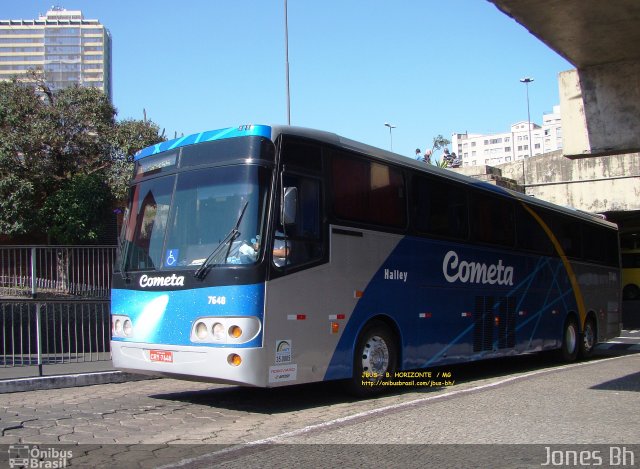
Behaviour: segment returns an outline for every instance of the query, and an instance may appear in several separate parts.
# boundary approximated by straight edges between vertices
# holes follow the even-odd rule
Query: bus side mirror
[[[292,224],[296,222],[297,208],[297,204],[298,194],[297,187],[285,187],[282,207],[281,220],[283,225],[287,225]]]

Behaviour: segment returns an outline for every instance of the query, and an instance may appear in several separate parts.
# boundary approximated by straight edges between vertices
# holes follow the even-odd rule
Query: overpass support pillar
[[[563,131],[563,152],[566,157],[575,158],[628,153],[640,151],[640,68],[640,61],[612,63],[563,72],[559,76],[559,89]]]

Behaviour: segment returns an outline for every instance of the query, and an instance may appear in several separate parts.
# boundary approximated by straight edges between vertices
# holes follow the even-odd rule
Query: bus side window
[[[513,205],[511,201],[496,197],[481,192],[471,193],[471,228],[472,238],[476,241],[504,246],[513,246],[515,237]]]
[[[407,219],[406,210],[406,196],[404,176],[400,169],[390,165],[369,161],[346,152],[337,152],[333,155],[331,165],[332,187],[332,209],[337,218],[351,222],[396,228],[405,228]]]
[[[521,205],[516,205],[516,222],[517,244],[518,248],[528,251],[535,252],[544,255],[553,255],[554,251],[554,247],[551,240],[544,230],[539,221],[535,218]],[[532,212],[535,209],[531,208]]]
[[[283,187],[288,188],[297,188],[295,219],[286,222],[279,217],[275,229],[273,253],[273,262],[277,267],[301,265],[317,260],[323,256],[320,208],[321,204],[320,180],[308,177],[296,175],[285,175],[283,179]]]
[[[452,239],[466,239],[468,230],[468,223],[466,191],[462,185],[457,186],[447,181],[439,181],[434,178],[429,178],[421,176],[414,176],[412,186],[412,196],[413,222],[416,229],[422,233]]]

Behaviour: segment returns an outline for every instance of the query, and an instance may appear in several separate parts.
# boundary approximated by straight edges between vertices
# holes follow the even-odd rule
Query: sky
[[[531,121],[541,124],[543,113],[550,113],[558,102],[558,74],[574,67],[486,0],[288,0],[288,30],[291,124],[328,131],[381,148],[412,157],[416,148],[429,149],[435,136],[441,134],[450,139],[452,133],[495,133],[508,131],[512,123],[527,120],[526,89],[520,78],[533,77],[529,90]],[[143,111],[171,137],[244,124],[287,124],[284,0],[126,0],[61,0],[56,4],[70,10],[82,10],[85,19],[97,19],[111,31],[113,62],[113,101],[118,111],[118,119],[143,119]],[[1,19],[33,19],[49,10],[53,0],[2,0]],[[386,122],[395,126],[390,135]]]

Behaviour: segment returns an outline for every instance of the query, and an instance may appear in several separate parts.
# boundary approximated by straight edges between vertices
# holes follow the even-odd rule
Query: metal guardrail
[[[0,368],[38,365],[41,373],[41,365],[88,362],[110,360],[110,306],[108,301],[71,301],[49,300],[45,303],[37,300],[24,300],[12,301],[0,302],[0,319],[2,326],[0,345]]]
[[[75,297],[98,299],[109,299],[111,280],[116,248],[112,246],[0,246],[0,298],[14,297],[52,297],[56,298]]]
[[[114,246],[0,246],[0,368],[8,368],[38,366],[38,374],[42,374],[42,365],[110,361],[110,292],[112,272],[116,250]]]

